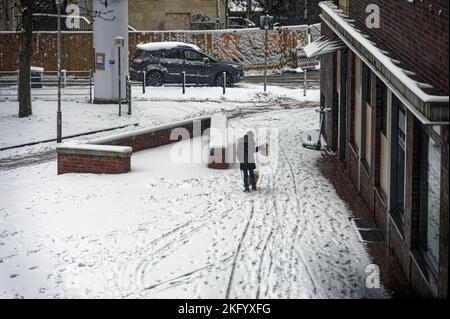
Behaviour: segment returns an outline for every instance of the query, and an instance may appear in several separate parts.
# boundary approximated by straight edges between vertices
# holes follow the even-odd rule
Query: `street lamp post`
[[[55,0],[57,8],[58,19],[57,20],[58,35],[57,38],[57,66],[58,80],[57,101],[58,99],[57,106],[58,104],[57,113],[57,143],[61,143],[62,139],[62,122],[61,99],[61,7],[63,3],[63,0]]]
[[[269,30],[273,30],[273,17],[267,14],[265,15],[260,17],[260,28],[265,31],[265,45],[264,66],[264,92],[268,91],[267,90],[267,78],[268,58],[268,32]]]
[[[216,0],[216,21],[215,25],[216,29],[220,29],[220,1],[218,0]]]
[[[122,65],[121,56],[121,49],[124,45],[124,38],[118,35],[115,39],[115,44],[118,49],[118,64],[117,62],[118,70],[118,94],[119,112],[119,116],[121,116],[121,111],[122,95],[121,88],[122,90],[121,76],[122,78],[121,69],[121,63]]]

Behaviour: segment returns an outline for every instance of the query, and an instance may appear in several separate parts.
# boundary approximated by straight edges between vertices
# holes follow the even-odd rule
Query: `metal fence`
[[[61,70],[61,78],[62,96],[87,96],[92,104],[93,92],[93,75],[92,71],[71,71]],[[31,95],[33,97],[57,96],[58,78],[58,71],[48,71],[38,72],[32,71],[30,79]],[[9,72],[0,71],[0,97],[4,98],[13,99],[18,98],[19,75],[19,71]]]

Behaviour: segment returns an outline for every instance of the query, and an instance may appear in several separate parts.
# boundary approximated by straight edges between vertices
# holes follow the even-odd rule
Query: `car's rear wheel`
[[[164,78],[161,72],[157,71],[151,71],[147,74],[146,75],[146,82],[147,86],[162,86],[164,83]]]
[[[214,81],[214,85],[217,86],[223,86],[224,79],[223,78],[223,72],[219,72],[216,76]],[[233,84],[233,79],[231,74],[227,72],[226,73],[226,85],[227,87],[231,87]]]

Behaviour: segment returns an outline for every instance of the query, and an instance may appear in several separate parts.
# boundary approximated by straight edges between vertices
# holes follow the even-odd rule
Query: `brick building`
[[[369,0],[334,0],[320,3],[323,38],[320,45],[313,43],[310,55],[321,55],[322,65],[321,105],[331,110],[326,115],[324,135],[328,146],[344,164],[351,179],[383,233],[386,243],[396,257],[412,288],[424,297],[448,298],[449,215],[448,210],[449,129],[448,66],[448,0],[424,1],[399,0],[393,1]]]

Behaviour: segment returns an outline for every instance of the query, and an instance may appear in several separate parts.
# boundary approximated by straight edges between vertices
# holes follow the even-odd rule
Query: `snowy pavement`
[[[315,165],[321,154],[301,147],[302,131],[318,128],[318,116],[313,108],[277,110],[232,119],[229,126],[238,129],[269,127],[279,129],[279,154],[277,168],[265,166],[261,158],[262,183],[257,193],[243,194],[239,170],[216,171],[207,169],[205,163],[175,164],[169,160],[173,145],[132,154],[132,173],[114,176],[82,174],[56,175],[56,162],[52,162],[0,172],[0,297],[63,298],[309,298],[379,298],[388,297],[384,289],[368,289],[365,284],[366,268],[372,262],[351,219],[351,212]]]
[[[222,89],[217,87],[187,87],[186,94],[182,94],[181,87],[147,87],[146,93],[142,94],[142,89],[138,87],[133,87],[133,111],[131,116],[126,115],[127,105],[122,105],[123,117],[118,117],[118,105],[105,105],[91,104],[83,97],[63,97],[62,109],[63,113],[63,136],[72,135],[138,123],[140,128],[151,127],[158,125],[215,113],[222,111],[238,113],[253,111],[264,111],[268,109],[295,108],[307,106],[312,103],[316,104],[319,98],[319,90],[309,90],[305,98],[301,91],[277,86],[269,86],[266,94],[260,85],[250,84],[241,84],[232,88],[228,88],[226,94],[222,95]],[[37,97],[33,102],[33,115],[27,118],[18,118],[18,102],[3,99],[0,93],[0,148],[18,145],[56,138],[56,110],[57,106],[55,97]],[[44,143],[36,145],[0,152],[0,159],[19,157],[26,155],[40,153],[47,154],[55,150],[55,143]],[[105,132],[71,139],[76,142],[112,134],[112,132]],[[134,125],[114,132],[123,132],[135,129]]]

